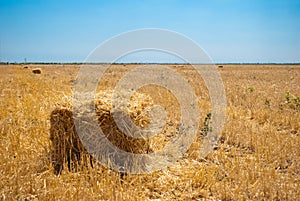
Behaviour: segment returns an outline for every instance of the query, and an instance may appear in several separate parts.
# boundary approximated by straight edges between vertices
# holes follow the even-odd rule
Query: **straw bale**
[[[35,74],[41,74],[41,72],[42,72],[40,68],[36,68],[31,71]]]
[[[58,105],[58,106],[51,114],[50,120],[51,124],[50,132],[50,136],[52,147],[52,161],[56,175],[62,171],[64,164],[67,164],[69,170],[77,170],[80,164],[88,164],[89,160],[92,166],[92,161],[89,157],[76,132],[73,118],[72,105],[72,101],[71,97],[67,97],[63,103]],[[96,112],[96,119],[99,123],[99,125],[103,132],[110,142],[119,148],[127,152],[139,154],[144,154],[156,151],[162,148],[162,142],[164,142],[164,135],[160,134],[150,139],[136,138],[131,137],[125,134],[119,129],[114,120],[112,109],[112,90],[107,90],[105,91],[100,91],[93,102]],[[151,121],[149,113],[153,106],[153,102],[149,95],[135,92],[131,98],[128,107],[124,109],[129,115],[135,125],[141,128],[146,128],[150,125]],[[160,146],[157,145],[159,141]]]

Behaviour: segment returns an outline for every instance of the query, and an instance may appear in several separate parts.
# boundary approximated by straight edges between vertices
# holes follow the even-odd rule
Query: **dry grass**
[[[75,65],[28,65],[28,70],[21,65],[2,65],[0,70],[0,200],[218,200],[297,200],[300,194],[300,107],[297,99],[300,95],[300,66],[293,65],[287,66],[224,65],[219,69],[227,92],[227,121],[217,148],[204,159],[197,158],[197,154],[202,142],[203,134],[199,130],[198,140],[192,144],[191,148],[184,158],[165,170],[144,175],[125,175],[122,179],[118,173],[100,166],[83,168],[79,171],[69,171],[65,168],[60,175],[54,175],[54,168],[51,161],[51,142],[50,138],[51,122],[51,114],[57,107],[57,103],[64,102],[64,96],[72,96],[72,88],[78,69]],[[176,132],[176,126],[171,125],[179,119],[179,106],[174,96],[164,89],[153,86],[142,88],[139,92],[149,94],[154,103],[166,107],[168,123],[162,135],[172,138]],[[199,104],[203,122],[206,115],[209,111],[209,100],[207,91],[202,81],[189,66],[173,67],[183,76],[189,80],[199,98]],[[117,65],[109,69],[101,82],[98,90],[110,90],[121,76],[128,70],[134,68],[134,65]],[[30,69],[41,68],[43,73],[39,75],[33,74]]]

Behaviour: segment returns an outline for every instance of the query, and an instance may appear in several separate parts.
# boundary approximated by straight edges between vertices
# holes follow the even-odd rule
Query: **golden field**
[[[227,98],[226,123],[217,147],[205,158],[199,158],[198,154],[203,140],[203,123],[200,123],[197,139],[183,158],[164,170],[142,175],[125,175],[121,177],[119,173],[101,166],[83,168],[79,171],[69,171],[65,168],[60,175],[55,175],[51,161],[50,120],[51,113],[66,96],[71,96],[79,67],[79,64],[30,64],[26,65],[18,64],[2,65],[0,67],[0,200],[157,200],[299,200],[300,193],[300,65],[224,65],[218,70],[223,80]],[[198,98],[202,122],[210,111],[210,105],[208,92],[201,78],[189,65],[168,65],[190,82]],[[140,92],[149,94],[155,103],[161,105],[166,108],[168,118],[175,122],[180,116],[180,107],[175,98],[168,90],[154,86],[141,88]],[[98,90],[112,89],[120,78],[128,71],[136,67],[136,65],[114,65],[108,69],[99,84]],[[41,68],[41,74],[32,73],[33,68]],[[171,132],[166,125],[164,134]]]

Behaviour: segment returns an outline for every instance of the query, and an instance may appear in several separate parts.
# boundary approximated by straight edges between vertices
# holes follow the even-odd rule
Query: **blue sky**
[[[46,0],[42,1],[32,0],[0,0],[0,61],[24,62],[25,57],[28,62],[82,62],[94,48],[115,35],[135,29],[150,28],[161,28],[176,31],[190,38],[199,44],[210,56],[214,62],[300,62],[300,1],[294,0],[201,0],[197,1],[157,0],[106,1],[96,0],[77,1],[73,0]]]

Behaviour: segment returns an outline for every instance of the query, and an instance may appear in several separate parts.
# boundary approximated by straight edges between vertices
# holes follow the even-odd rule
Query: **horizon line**
[[[203,65],[207,64],[220,65],[242,65],[240,64],[247,65],[254,65],[252,64],[261,65],[268,64],[268,65],[272,64],[273,65],[300,65],[300,62],[226,62],[206,63],[188,63],[168,62],[117,62],[113,63],[107,62],[25,62],[0,62],[0,64],[4,64],[8,65],[13,64],[27,65],[34,64],[80,64],[78,65],[87,64],[115,64],[119,65],[134,64],[154,64],[173,65],[184,65],[193,64],[197,65],[198,64]]]

